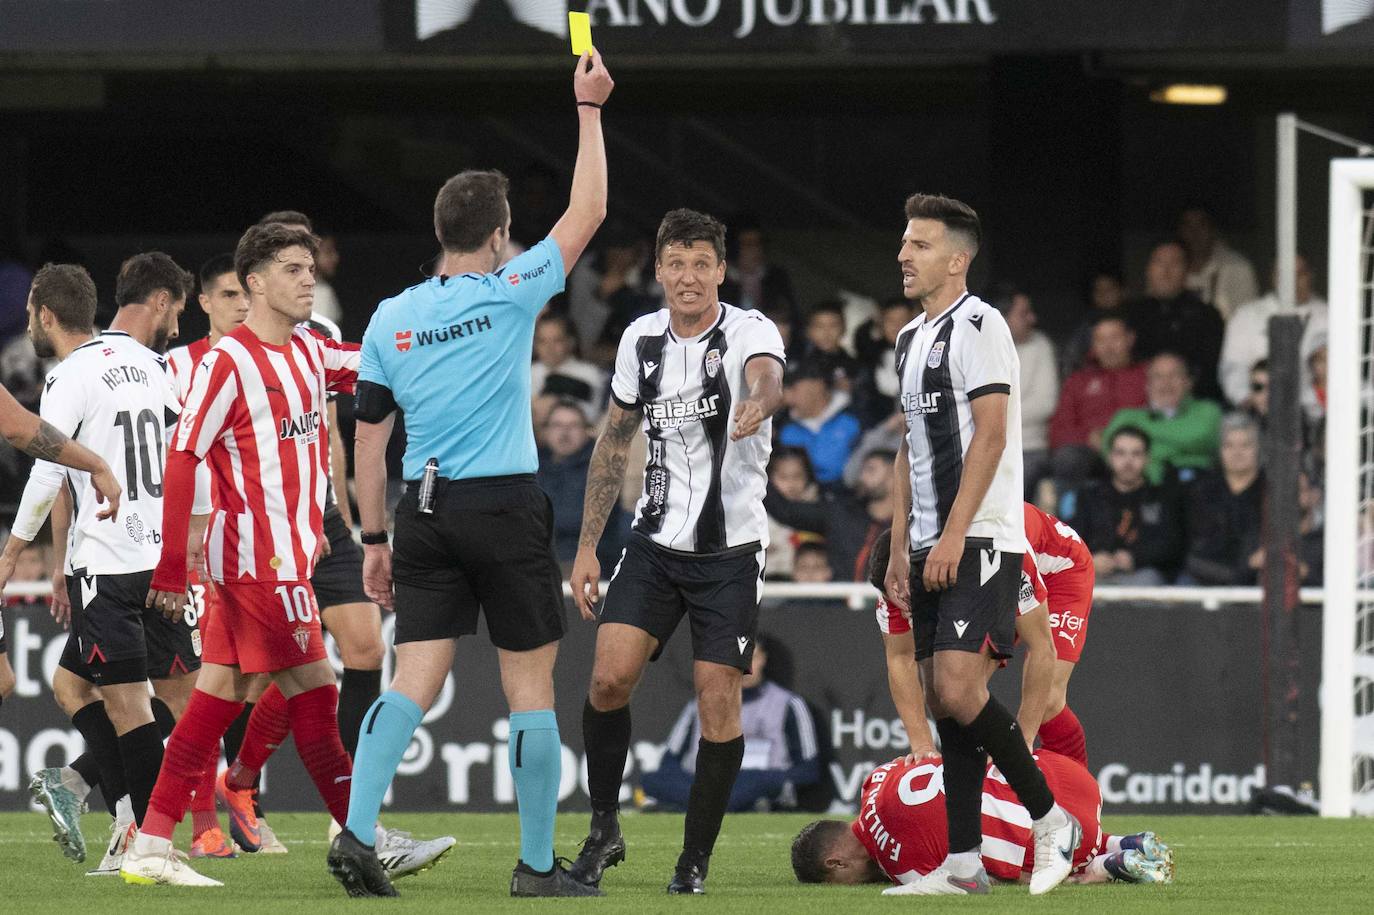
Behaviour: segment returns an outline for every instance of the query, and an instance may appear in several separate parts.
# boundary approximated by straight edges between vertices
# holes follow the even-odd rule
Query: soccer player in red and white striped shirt
[[[945,858],[948,844],[942,761],[938,756],[924,760],[897,759],[872,771],[861,789],[859,815],[851,822],[824,819],[805,826],[792,845],[793,869],[800,881],[845,884],[876,882],[907,884],[938,868]],[[1085,835],[1073,858],[1074,882],[1170,882],[1173,869],[1172,851],[1151,832],[1117,837],[1103,835],[1100,825],[1101,798],[1097,784],[1085,768],[1069,758],[1042,750],[1035,759],[1059,802],[1078,818]],[[981,859],[989,878],[1010,882],[1028,882],[1034,863],[1034,843],[1030,815],[994,765],[989,767],[983,782]]]
[[[216,344],[197,368],[169,456],[166,473],[162,558],[153,576],[149,602],[176,619],[182,611],[187,577],[187,540],[196,466],[204,459],[210,464],[216,507],[207,537],[207,564],[220,598],[204,633],[204,666],[191,702],[168,743],[164,764],[141,831],[120,870],[127,883],[207,886],[219,884],[192,871],[173,850],[170,838],[224,733],[242,709],[252,673],[269,673],[287,699],[290,723],[301,758],[336,821],[346,818],[351,767],[339,737],[335,713],[338,691],[325,652],[315,599],[308,580],[320,548],[328,459],[323,419],[328,391],[352,391],[358,371],[358,346],[332,342],[296,325],[309,317],[313,300],[315,237],[306,231],[271,224],[248,229],[235,252],[235,268],[251,302],[247,321]]]

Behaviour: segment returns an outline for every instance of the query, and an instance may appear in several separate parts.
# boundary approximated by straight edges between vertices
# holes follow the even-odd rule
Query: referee
[[[531,418],[530,369],[535,318],[550,298],[564,290],[565,279],[605,217],[607,174],[600,110],[615,85],[597,53],[582,56],[572,79],[581,133],[568,208],[546,239],[505,264],[511,219],[505,175],[494,171],[465,171],[446,181],[435,201],[434,224],[443,252],[437,275],[380,304],[364,336],[356,407],[355,479],[365,547],[364,582],[369,597],[396,611],[396,672],[388,690],[367,711],[356,752],[348,822],[330,850],[330,870],[347,886],[377,878],[378,862],[370,842],[381,803],[405,749],[452,667],[456,638],[475,632],[481,612],[498,653],[502,684],[510,710],[509,762],[518,798],[522,849],[510,883],[512,896],[602,896],[572,879],[553,857],[553,828],[561,774],[561,745],[554,710],[553,666],[564,625],[561,574],[552,549],[550,503],[534,481],[537,461]],[[387,543],[384,502],[385,452],[397,409],[404,413],[408,438],[404,461],[407,490],[395,511],[395,557]]]
[[[945,197],[916,194],[906,201],[907,224],[898,257],[905,296],[922,310],[897,336],[896,359],[906,430],[896,461],[891,557],[885,582],[888,595],[910,608],[915,650],[941,739],[950,853],[940,868],[889,893],[920,895],[987,893],[988,879],[980,858],[982,785],[989,755],[1034,820],[1035,854],[1030,893],[1047,893],[1067,876],[1082,833],[1078,823],[1056,803],[1012,715],[988,692],[987,683],[1000,660],[1011,656],[1021,568],[1026,546],[1022,500],[1019,367],[1012,337],[1001,313],[967,291],[967,272],[981,242],[981,221],[969,205]]]

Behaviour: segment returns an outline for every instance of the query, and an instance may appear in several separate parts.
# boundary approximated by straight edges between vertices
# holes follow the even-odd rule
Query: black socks
[[[704,864],[712,853],[744,754],[745,741],[742,735],[732,740],[723,742],[712,742],[703,738],[699,740],[694,780],[690,791],[684,826],[684,842],[682,859]]]
[[[362,723],[368,710],[381,694],[381,670],[345,669],[341,680],[337,714],[339,731],[343,745],[351,760],[355,755]]]
[[[80,708],[71,718],[73,725],[82,735],[89,751],[82,755],[90,757],[98,771],[98,778],[93,780],[83,773],[89,785],[99,784],[109,813],[114,816],[116,802],[128,792],[118,739],[113,726],[106,713],[104,701],[96,701]]]
[[[1055,801],[1043,775],[1037,766],[1015,718],[992,696],[976,718],[964,728],[969,737],[984,748],[1033,819],[1040,819],[1053,809]]]
[[[157,722],[150,722],[117,737],[119,754],[122,759],[126,782],[136,822],[142,825],[152,792],[156,783],[163,756],[163,743]]]
[[[613,820],[619,808],[619,795],[631,738],[631,713],[628,705],[619,709],[604,712],[596,710],[588,700],[583,707],[583,734],[588,770],[588,789],[595,820]]]
[[[949,853],[954,854],[969,851],[980,846],[982,839],[981,805],[987,755],[982,748],[953,717],[937,719],[937,730],[940,737],[943,760],[949,846]]]

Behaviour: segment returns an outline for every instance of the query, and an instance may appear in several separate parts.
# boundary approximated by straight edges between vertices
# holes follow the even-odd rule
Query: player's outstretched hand
[[[364,544],[364,555],[363,574],[364,590],[367,596],[386,610],[394,610],[391,548],[389,544]]]
[[[943,535],[927,555],[923,571],[922,581],[928,591],[942,591],[953,587],[957,580],[958,565],[962,557],[964,544],[962,537]]]
[[[894,600],[903,607],[910,608],[909,561],[907,552],[904,548],[893,551],[890,556],[887,572],[884,581],[884,589],[887,596],[890,600]],[[909,610],[905,610],[904,615],[909,614]]]
[[[50,613],[52,617],[64,630],[69,629],[71,612],[71,606],[64,570],[59,566],[53,570],[51,581]]]
[[[97,502],[105,504],[105,509],[97,512],[96,518],[100,520],[110,519],[118,523],[117,516],[122,495],[122,489],[108,466],[102,465],[103,469],[91,475],[90,480],[96,492]]]
[[[759,404],[751,399],[746,399],[737,406],[734,416],[735,427],[731,434],[731,441],[738,441],[756,433],[767,417]]]
[[[931,745],[927,748],[915,749],[904,758],[904,762],[911,765],[915,765],[927,761],[931,761],[940,758],[940,753]]]
[[[167,619],[174,623],[178,623],[182,620],[187,599],[187,593],[184,588],[177,591],[168,591],[150,590],[145,606],[158,610]]]
[[[599,52],[593,49],[580,57],[574,73],[574,87],[575,97],[578,102],[589,102],[599,105],[605,104],[614,87],[614,81],[606,68]]]
[[[574,599],[583,619],[589,621],[594,621],[598,618],[594,608],[599,601],[600,565],[593,548],[580,547],[575,558],[570,579],[570,584]]]

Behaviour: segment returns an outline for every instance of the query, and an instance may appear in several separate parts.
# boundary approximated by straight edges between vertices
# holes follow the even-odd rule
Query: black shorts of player
[[[659,643],[651,659],[656,661],[684,615],[690,619],[694,659],[721,664],[748,672],[752,664],[763,575],[761,546],[755,543],[712,554],[693,554],[665,549],[642,535],[632,534],[612,577],[599,615],[599,624],[622,623],[647,631]]]
[[[910,587],[912,624],[916,659],[923,660],[932,657],[935,651],[954,650],[978,653],[986,646],[993,657],[1004,659],[1012,656],[1018,593],[1023,554],[997,551],[989,538],[968,538],[958,567],[955,586],[943,591],[927,591],[922,579],[928,549],[912,554],[910,565]]]
[[[320,557],[310,581],[319,607],[323,609],[349,604],[372,603],[363,590],[362,577],[362,549],[353,538],[352,533],[336,506],[331,505],[326,508],[323,518],[323,534],[329,541],[331,552]]]
[[[479,613],[484,614],[491,641],[498,648],[514,651],[531,650],[561,639],[566,627],[561,573],[552,546],[553,516],[550,500],[529,474],[452,481],[437,479],[432,514],[417,511],[417,482],[410,482],[396,509],[392,566],[395,597],[395,644],[456,637],[476,633]]]
[[[111,575],[85,575],[83,569],[66,578],[72,613],[69,635],[58,665],[97,686],[115,685],[162,679],[200,669],[201,642],[197,619],[190,613],[175,623],[145,605],[153,571]]]

